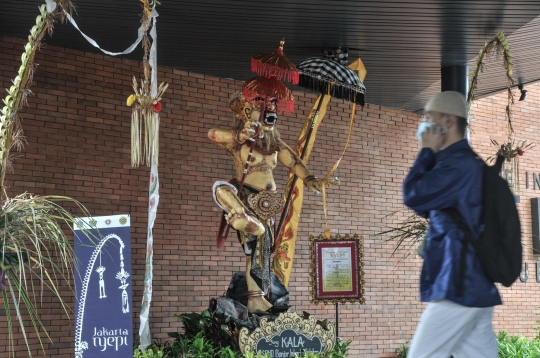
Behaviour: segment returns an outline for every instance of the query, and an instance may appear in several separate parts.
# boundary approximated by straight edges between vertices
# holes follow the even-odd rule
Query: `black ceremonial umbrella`
[[[309,130],[307,134],[306,143],[302,151],[300,158],[303,160],[309,146],[309,141],[318,118],[321,106],[326,95],[345,100],[364,106],[364,99],[365,87],[357,72],[347,66],[348,52],[338,49],[335,55],[325,53],[324,57],[309,58],[297,66],[300,73],[300,77],[299,86],[314,91],[320,92],[321,96]],[[292,192],[298,179],[296,174],[292,180],[291,190],[288,194],[278,227],[276,233],[277,242],[274,247],[278,247],[281,240],[280,233],[286,216],[288,212],[292,196]]]
[[[343,99],[363,106],[365,104],[364,99],[365,87],[358,75],[358,73],[346,66],[341,62],[346,61],[346,56],[340,57],[330,56],[326,55],[325,57],[309,58],[297,66],[300,73],[300,79],[299,86],[314,91],[319,92],[324,96],[319,103],[321,103],[325,95],[329,95],[335,98]]]

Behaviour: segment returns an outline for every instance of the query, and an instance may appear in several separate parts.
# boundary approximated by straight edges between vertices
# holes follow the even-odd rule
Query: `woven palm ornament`
[[[142,42],[144,53],[143,61],[144,77],[140,82],[140,86],[135,77],[133,77],[133,86],[134,94],[130,95],[127,100],[127,106],[133,106],[132,114],[131,137],[131,161],[132,167],[137,167],[141,164],[146,164],[147,166],[158,165],[159,151],[159,125],[160,119],[159,114],[162,109],[161,98],[168,87],[167,83],[162,82],[155,91],[152,87],[152,82],[150,78],[151,67],[148,61],[150,49],[150,42],[148,35],[152,5],[148,0],[140,0],[143,4],[143,10],[141,22],[144,26],[144,32]]]

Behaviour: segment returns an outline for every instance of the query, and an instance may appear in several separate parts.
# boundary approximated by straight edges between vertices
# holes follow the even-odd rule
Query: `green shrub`
[[[228,347],[224,347],[226,348],[223,348],[217,352],[216,353],[216,358],[236,358],[237,356],[237,354],[232,350]]]
[[[399,348],[396,349],[397,357],[398,358],[407,358],[408,348],[406,344],[401,344]]]
[[[176,340],[192,340],[191,344],[193,344],[193,340],[199,337],[204,337],[206,341],[211,342],[212,346],[218,350],[228,347],[234,352],[239,352],[238,341],[238,335],[235,329],[234,323],[228,318],[219,318],[205,309],[201,314],[196,313],[182,314],[172,316],[179,318],[184,327],[184,333],[182,334],[175,332],[167,334]]]
[[[521,335],[514,336],[510,336],[502,330],[497,337],[498,353],[498,358],[540,358],[540,338],[537,337],[531,340]],[[408,350],[407,345],[401,344],[399,348],[396,348],[397,358],[406,358]]]
[[[530,340],[523,336],[519,335],[510,337],[506,332],[503,331],[498,334],[498,346],[499,358],[540,358],[540,340],[538,337]]]
[[[155,347],[153,348],[149,347],[146,351],[142,351],[138,348],[137,347],[134,351],[133,358],[164,358],[164,354],[163,349],[159,347]]]

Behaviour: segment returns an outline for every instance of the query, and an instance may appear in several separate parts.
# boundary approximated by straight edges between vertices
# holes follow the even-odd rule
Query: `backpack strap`
[[[466,270],[466,256],[469,243],[473,243],[474,239],[470,229],[464,218],[459,211],[455,208],[448,208],[443,210],[449,214],[452,219],[463,233],[464,234],[460,256],[459,270],[458,277],[458,284],[456,290],[456,294],[459,298],[463,296],[465,276]],[[479,156],[469,147],[458,150],[457,152],[468,151],[466,152],[471,152],[477,157]]]
[[[444,210],[451,216],[451,217],[458,227],[464,234],[460,256],[460,260],[458,278],[458,283],[456,291],[456,295],[459,297],[462,297],[464,289],[464,285],[466,268],[466,259],[467,249],[469,245],[473,240],[472,234],[468,225],[459,211],[455,208],[448,208]]]

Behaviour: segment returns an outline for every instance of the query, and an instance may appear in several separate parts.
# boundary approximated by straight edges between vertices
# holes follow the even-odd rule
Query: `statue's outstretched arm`
[[[281,149],[278,155],[278,161],[288,168],[303,181],[307,188],[314,192],[320,192],[321,188],[321,180],[318,179],[313,175],[300,158],[287,144],[280,140]]]
[[[232,144],[243,144],[247,140],[255,135],[259,123],[254,121],[246,121],[243,128],[241,130],[227,129],[210,129],[208,133],[208,137],[212,142],[226,146]]]
[[[208,132],[208,136],[211,141],[217,144],[223,144],[223,145],[236,143],[235,142],[235,136],[237,133],[237,131],[232,129],[225,129],[213,128],[215,129],[210,129]]]

